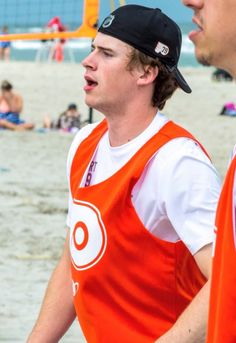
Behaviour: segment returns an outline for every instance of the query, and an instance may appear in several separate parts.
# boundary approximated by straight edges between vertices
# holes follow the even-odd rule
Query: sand
[[[0,248],[0,269],[1,281],[0,304],[0,342],[16,343],[24,342],[36,318],[49,276],[56,264],[62,248],[66,231],[65,226],[67,203],[66,157],[73,135],[57,132],[45,133],[35,132],[20,132],[0,131],[1,152],[0,157],[0,213],[1,225]],[[183,125],[193,133],[205,146],[222,177],[225,173],[230,153],[236,140],[234,136],[236,122],[236,118],[227,117],[218,115],[223,104],[228,101],[235,101],[235,82],[224,82],[218,83],[211,81],[212,68],[184,68],[183,72],[193,89],[192,95],[188,95],[178,90],[173,98],[169,101],[164,112],[168,117]],[[48,114],[55,118],[71,101],[78,104],[85,120],[89,112],[83,101],[83,70],[80,65],[66,64],[45,64],[39,65],[32,63],[12,62],[0,64],[0,70],[1,80],[7,79],[13,83],[16,90],[24,96],[25,107],[22,117],[27,120],[35,122],[37,128],[41,128],[43,115]],[[84,342],[78,324],[74,323],[72,327],[61,341],[67,343]],[[100,118],[99,114],[95,113],[96,121]]]

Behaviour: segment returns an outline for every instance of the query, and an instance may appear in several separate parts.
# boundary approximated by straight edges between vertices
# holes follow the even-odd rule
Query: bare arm
[[[56,343],[66,332],[74,320],[75,318],[75,312],[73,304],[72,286],[70,274],[69,238],[69,233],[68,233],[63,253],[61,258],[50,279],[44,299],[38,319],[26,343]]]
[[[20,113],[22,112],[23,108],[23,98],[22,97],[18,95],[17,104],[16,103],[17,108],[17,112]]]
[[[23,99],[20,95],[13,93],[12,97],[10,98],[8,102],[9,106],[11,112],[20,113],[22,112],[23,106]]]
[[[173,326],[169,331],[156,341],[156,343],[199,343],[204,343],[205,341],[207,323],[210,283],[211,261],[211,257],[212,245],[208,245],[203,247],[200,251],[196,253],[195,258],[196,261],[203,274],[208,278],[208,281],[198,293],[189,305],[181,315]]]

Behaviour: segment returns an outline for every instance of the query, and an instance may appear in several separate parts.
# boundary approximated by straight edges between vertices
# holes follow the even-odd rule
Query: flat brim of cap
[[[192,91],[188,84],[180,72],[176,67],[173,72],[173,73],[178,84],[181,89],[187,93],[191,93]]]

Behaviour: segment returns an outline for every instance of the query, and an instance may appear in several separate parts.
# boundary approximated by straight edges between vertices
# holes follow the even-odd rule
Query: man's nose
[[[82,62],[83,67],[92,69],[96,69],[96,63],[97,65],[95,58],[95,54],[93,50]]]
[[[204,0],[182,0],[183,5],[185,5],[185,6],[193,9],[196,8],[201,8],[204,2]]]

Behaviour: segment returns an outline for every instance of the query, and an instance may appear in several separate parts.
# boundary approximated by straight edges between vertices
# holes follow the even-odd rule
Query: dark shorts
[[[12,123],[17,125],[25,123],[25,121],[24,121],[19,118],[19,114],[17,113],[10,113],[12,112],[5,113],[1,113],[0,111],[0,119],[3,119],[8,121]]]
[[[3,49],[8,48],[9,48],[11,44],[10,42],[6,41],[0,41],[0,48],[5,48]]]

